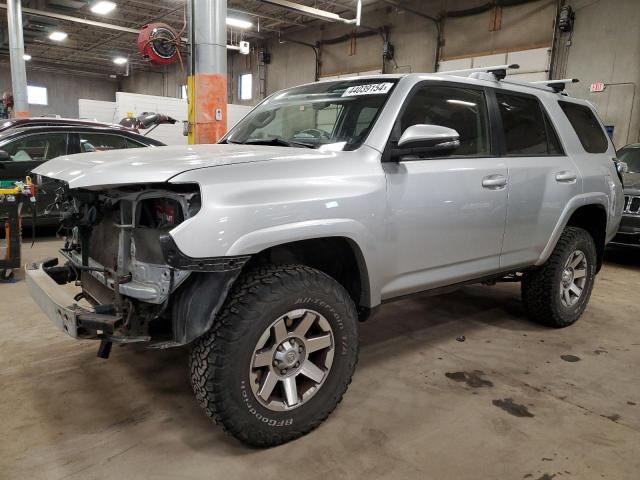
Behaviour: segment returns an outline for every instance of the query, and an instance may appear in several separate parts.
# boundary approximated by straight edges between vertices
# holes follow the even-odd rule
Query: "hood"
[[[640,191],[640,173],[632,172],[627,173],[623,174],[623,179],[625,192],[628,190]]]
[[[127,149],[88,153],[57,157],[37,167],[32,173],[67,182],[71,188],[87,188],[100,186],[166,182],[176,175],[191,170],[234,164],[293,158],[326,158],[327,153],[305,148],[298,148],[270,146],[213,144],[211,145],[188,145]]]

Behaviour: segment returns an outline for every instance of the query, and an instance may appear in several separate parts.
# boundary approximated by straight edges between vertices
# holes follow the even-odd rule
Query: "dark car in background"
[[[148,147],[163,146],[163,143],[136,133],[132,130],[124,127],[86,122],[84,124],[70,125],[54,125],[22,126],[15,125],[0,132],[0,180],[5,181],[24,180],[34,168],[51,159],[63,155],[89,152]],[[39,178],[32,178],[36,184],[36,197],[37,225],[47,225],[56,224],[58,220],[56,216],[49,216],[45,214],[46,207],[52,203],[58,186],[56,182],[41,182]],[[25,212],[25,219],[29,219],[32,214]]]
[[[616,245],[627,246],[640,247],[640,143],[628,145],[620,149],[617,153],[618,160],[627,164],[628,171],[623,174],[625,202],[622,219],[619,231],[611,243]]]

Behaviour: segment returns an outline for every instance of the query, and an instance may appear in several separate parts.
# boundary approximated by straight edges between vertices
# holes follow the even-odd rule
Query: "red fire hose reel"
[[[155,65],[162,65],[174,63],[180,58],[180,49],[182,41],[179,35],[173,28],[166,24],[162,23],[150,23],[141,28],[138,38],[138,48],[141,55],[151,63]]]

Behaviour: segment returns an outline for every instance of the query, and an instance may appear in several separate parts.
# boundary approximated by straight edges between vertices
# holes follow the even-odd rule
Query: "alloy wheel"
[[[275,411],[284,411],[300,407],[316,394],[326,380],[333,362],[335,346],[332,328],[326,318],[317,312],[309,309],[297,309],[282,315],[265,330],[258,341],[253,353],[250,368],[250,381],[253,393],[258,402],[268,409]]]
[[[562,304],[566,307],[573,307],[579,300],[583,293],[586,283],[588,266],[585,253],[580,250],[576,250],[569,255],[562,272],[560,284],[560,297]]]

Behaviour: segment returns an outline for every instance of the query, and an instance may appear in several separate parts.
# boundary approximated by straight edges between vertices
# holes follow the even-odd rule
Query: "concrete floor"
[[[361,356],[355,378],[341,405],[321,428],[294,443],[264,451],[244,448],[207,420],[193,398],[186,374],[187,349],[152,351],[131,347],[115,348],[109,361],[96,358],[97,343],[76,341],[57,331],[29,298],[23,280],[0,287],[0,479],[185,478],[295,478],[299,480],[323,478],[543,479],[638,479],[640,457],[640,252],[609,252],[585,315],[573,328],[552,331],[529,323],[523,316],[517,285],[474,286],[440,297],[418,297],[385,306],[379,314],[361,327]],[[55,254],[59,242],[47,238],[24,248],[24,262]],[[562,360],[567,355],[578,357],[578,362]]]

